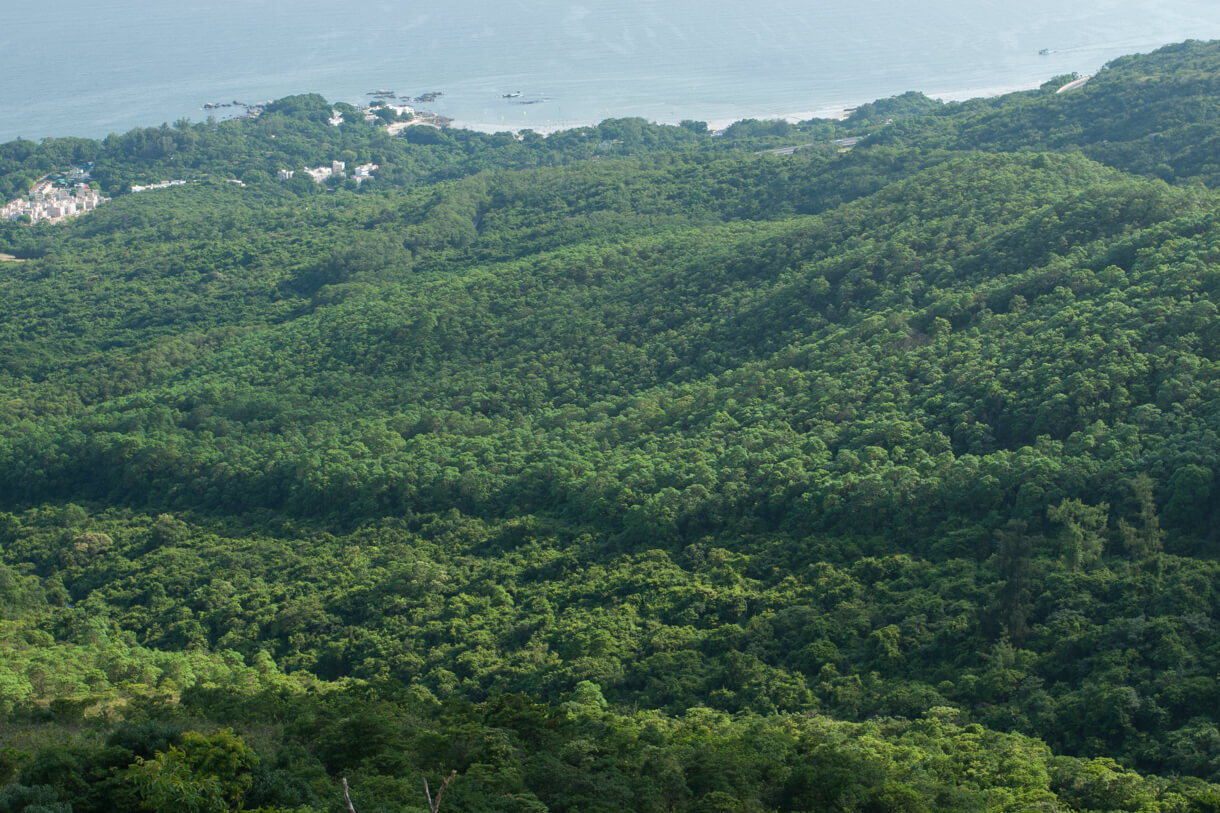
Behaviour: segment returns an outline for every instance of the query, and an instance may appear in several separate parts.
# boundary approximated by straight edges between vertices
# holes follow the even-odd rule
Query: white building
[[[359,184],[372,177],[373,172],[378,170],[380,166],[370,163],[357,166],[353,171],[353,179]]]
[[[166,188],[178,185],[183,185],[187,182],[184,180],[173,180],[147,185],[133,185],[130,190],[135,193],[158,189]]]

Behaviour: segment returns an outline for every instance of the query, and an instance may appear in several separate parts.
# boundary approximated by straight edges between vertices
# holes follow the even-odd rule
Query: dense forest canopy
[[[410,126],[397,135],[315,95],[283,98],[254,120],[174,124],[109,137],[0,144],[0,192],[14,198],[48,172],[86,164],[110,203],[61,224],[0,223],[0,349],[0,811],[343,810],[342,778],[357,810],[427,811],[421,780],[445,786],[444,811],[1220,810],[1220,163],[1220,43],[1190,42],[1115,61],[1075,91],[1061,76],[1038,90],[953,104],[910,93],[861,107],[844,121],[739,122],[722,133],[624,118],[545,137]],[[372,180],[276,178],[276,172],[336,162],[379,164]],[[130,185],[173,179],[188,183],[132,195]]]

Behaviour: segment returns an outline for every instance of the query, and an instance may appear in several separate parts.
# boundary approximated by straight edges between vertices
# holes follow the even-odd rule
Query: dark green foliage
[[[154,757],[156,753],[165,751],[181,742],[182,729],[172,723],[156,720],[145,720],[140,722],[124,722],[112,731],[105,742],[109,746],[122,748],[138,757],[148,759]]]

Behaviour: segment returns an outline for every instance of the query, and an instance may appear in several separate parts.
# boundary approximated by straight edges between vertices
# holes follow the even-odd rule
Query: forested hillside
[[[177,125],[108,137],[0,144],[0,190],[16,195],[44,173],[87,161],[112,202],[64,224],[0,224],[0,360],[0,811],[345,810],[344,778],[355,810],[418,811],[448,777],[442,811],[1220,810],[1220,173],[1220,43],[1190,43],[1115,61],[1080,89],[1055,93],[1069,78],[1000,98],[943,105],[914,93],[864,106],[844,122],[740,122],[717,136],[695,121],[674,128],[627,119],[544,137],[325,123],[335,106],[314,95],[282,99],[253,121]],[[276,170],[335,160],[379,162],[373,181],[276,180]],[[187,184],[129,195],[130,183],[173,179]]]

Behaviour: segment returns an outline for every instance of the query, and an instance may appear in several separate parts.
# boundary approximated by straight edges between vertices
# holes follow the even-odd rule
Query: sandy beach
[[[871,99],[852,103],[839,103],[811,109],[782,113],[763,111],[747,111],[733,117],[712,117],[695,120],[705,121],[710,130],[721,130],[738,121],[749,119],[770,120],[780,119],[793,123],[817,119],[845,120],[858,106],[877,100]],[[532,131],[544,135],[562,131],[598,125],[601,121],[556,121],[544,120],[515,127],[502,122],[497,123],[456,119],[448,126],[488,133]],[[978,98],[992,98],[1010,93],[1036,89],[1040,83],[1029,83],[1020,85],[999,86],[927,92],[928,97],[946,102],[960,102]],[[677,120],[651,119],[662,124],[679,124]]]

